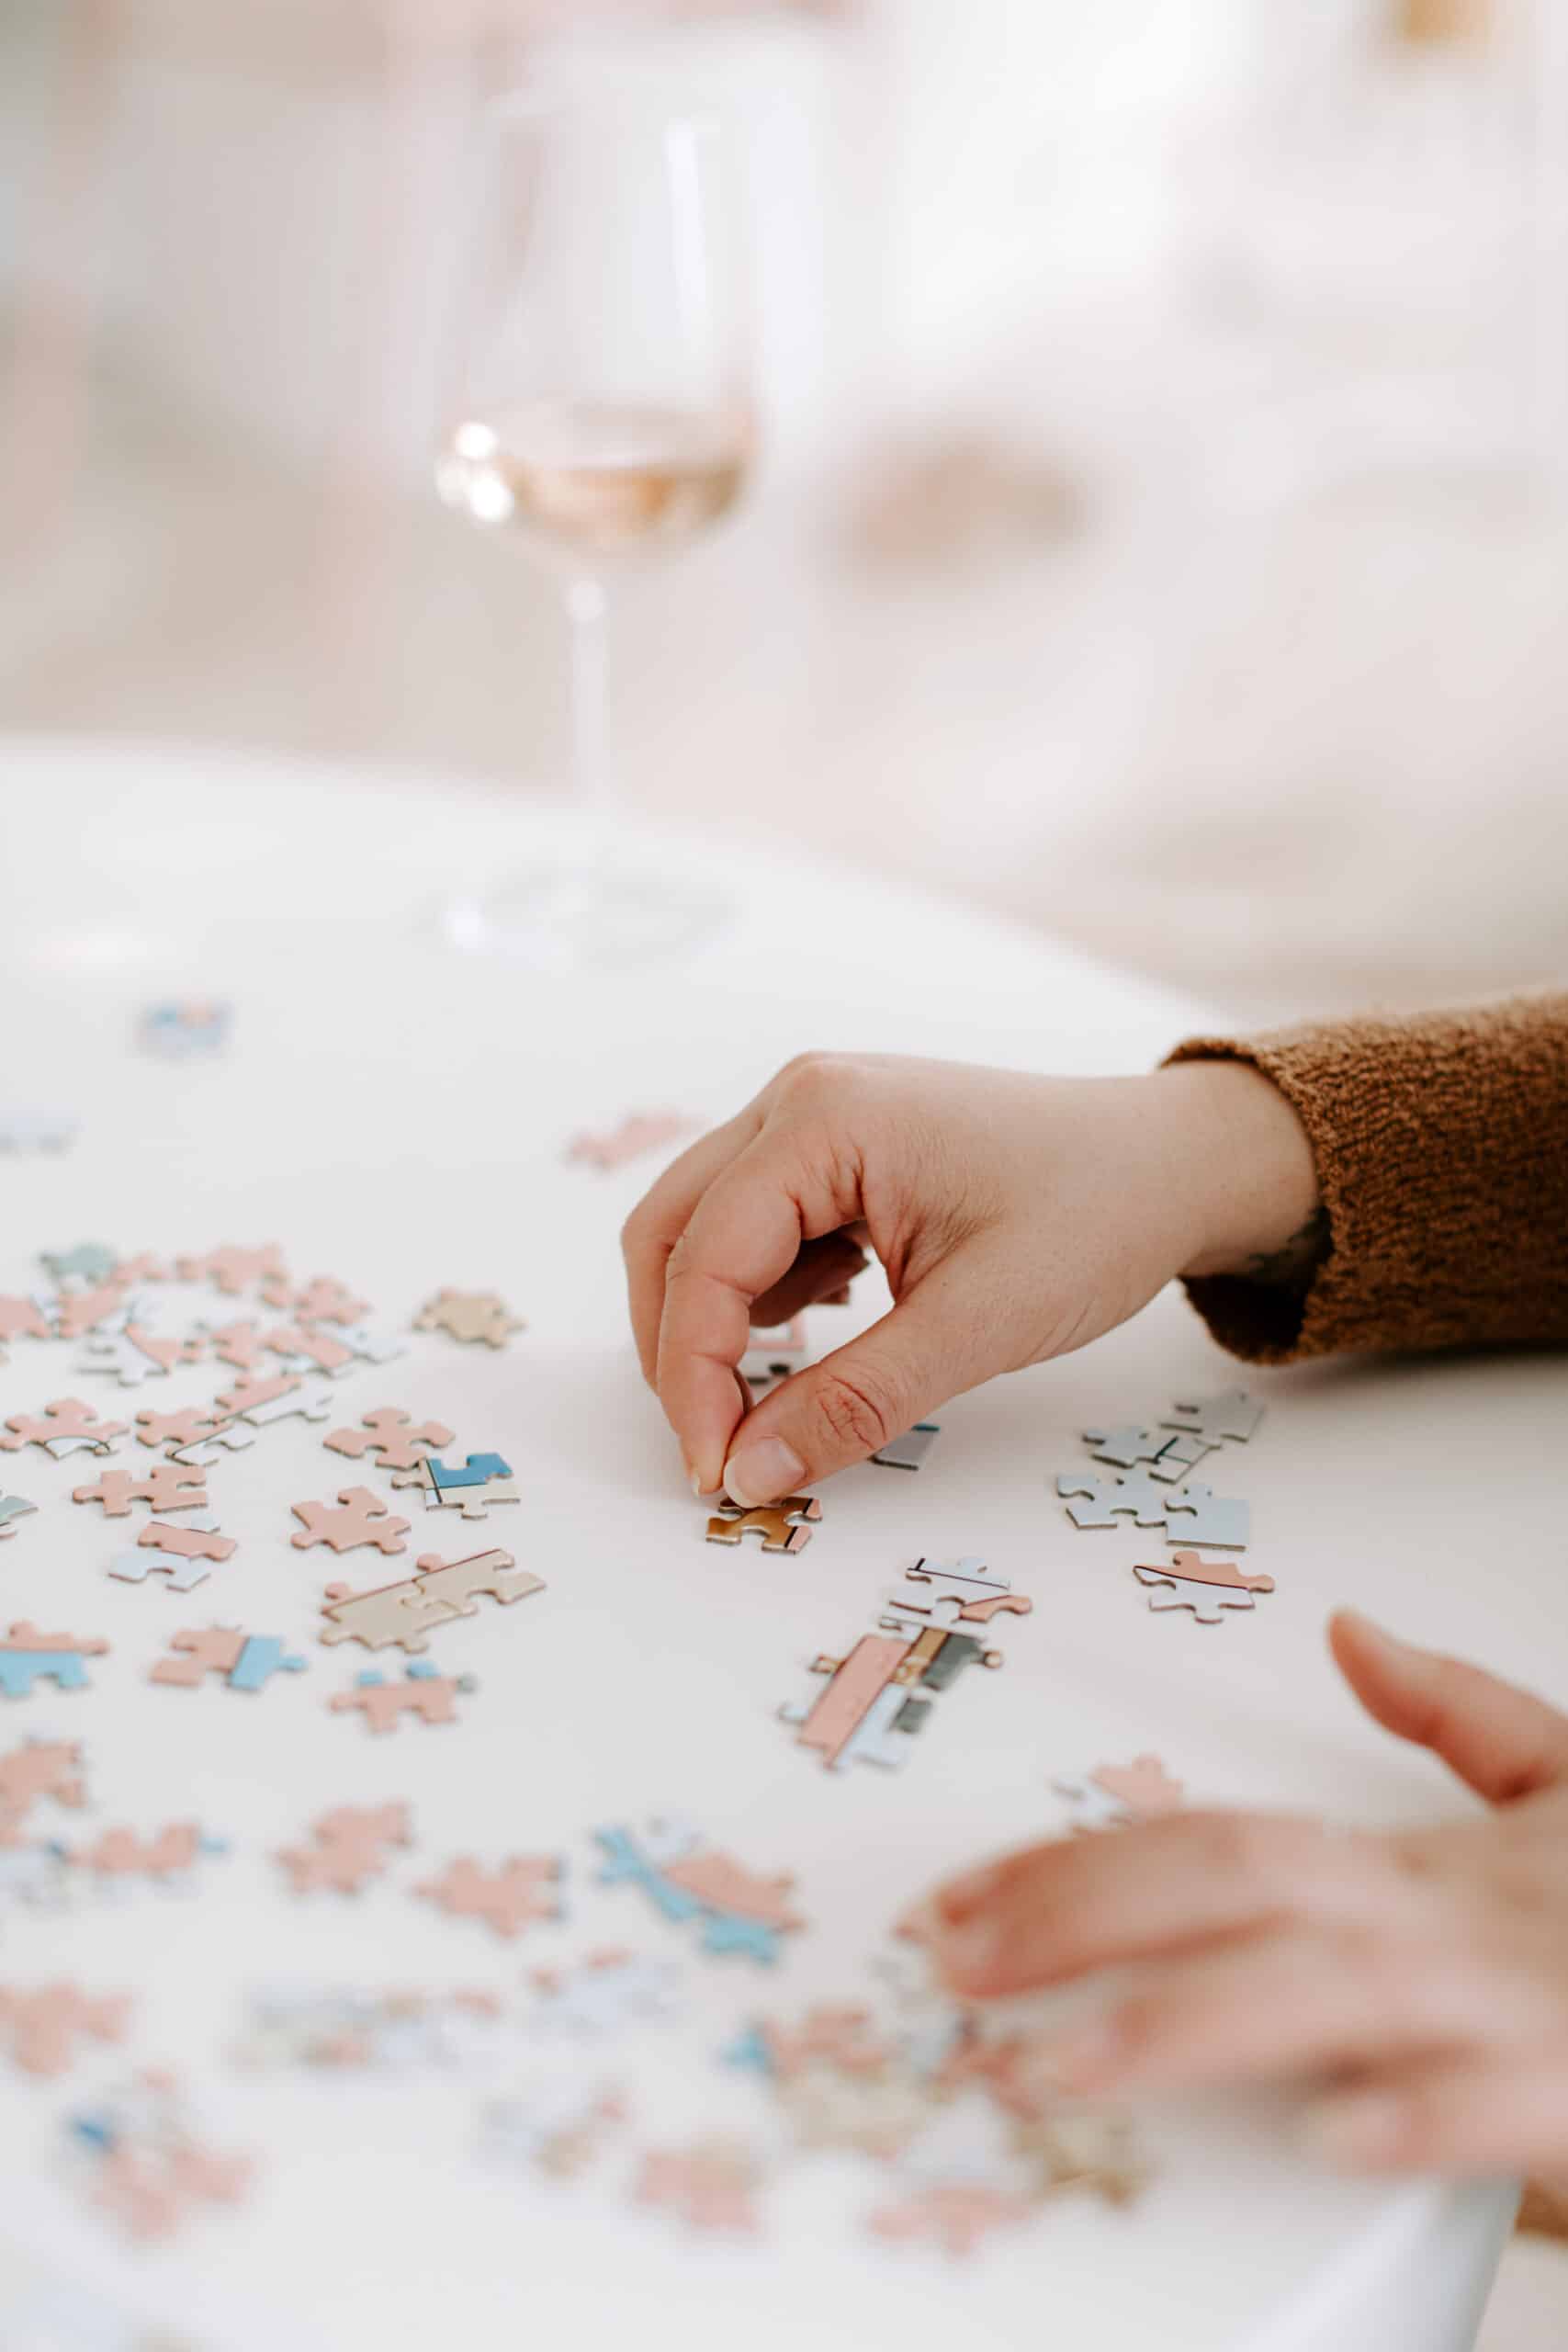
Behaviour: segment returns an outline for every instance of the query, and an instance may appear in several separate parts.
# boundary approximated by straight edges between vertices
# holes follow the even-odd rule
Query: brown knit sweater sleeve
[[[1188,1293],[1220,1343],[1254,1363],[1282,1363],[1343,1350],[1427,1349],[1479,1343],[1568,1341],[1568,993],[1551,993],[1406,1019],[1372,1017],[1284,1031],[1250,1041],[1197,1038],[1183,1043],[1169,1059],[1232,1058],[1249,1063],[1280,1088],[1300,1116],[1313,1147],[1328,1227],[1326,1250],[1306,1285],[1282,1288],[1238,1275],[1191,1280]]]

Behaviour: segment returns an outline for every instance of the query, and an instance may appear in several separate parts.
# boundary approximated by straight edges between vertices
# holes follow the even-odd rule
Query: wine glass
[[[435,466],[441,499],[480,528],[506,535],[559,581],[571,650],[573,846],[447,910],[448,932],[466,947],[513,954],[551,969],[648,962],[702,934],[719,916],[680,874],[639,864],[621,847],[607,727],[607,606],[611,578],[628,564],[668,556],[728,513],[741,494],[753,455],[744,236],[724,140],[717,124],[602,71],[594,79],[507,98],[488,110],[468,255],[471,279],[459,329],[457,391]]]

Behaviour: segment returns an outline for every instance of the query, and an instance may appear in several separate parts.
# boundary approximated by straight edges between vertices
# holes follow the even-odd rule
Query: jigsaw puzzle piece
[[[1215,1497],[1210,1487],[1201,1483],[1178,1488],[1166,1498],[1165,1506],[1169,1539],[1234,1549],[1246,1549],[1249,1540],[1250,1507],[1246,1501]]]
[[[1082,1530],[1114,1528],[1120,1516],[1128,1515],[1139,1526],[1155,1526],[1164,1521],[1170,1498],[1156,1485],[1145,1469],[1135,1474],[1107,1478],[1078,1473],[1059,1475],[1055,1482],[1057,1495],[1066,1500],[1069,1518]]]
[[[1235,1388],[1203,1400],[1175,1400],[1163,1426],[1193,1431],[1213,1447],[1224,1440],[1249,1441],[1263,1418],[1264,1408],[1247,1392]]]
[[[869,1457],[875,1464],[919,1472],[941,1430],[941,1425],[930,1420],[916,1424]]]
[[[811,1540],[811,1524],[821,1521],[821,1505],[815,1497],[789,1496],[773,1505],[746,1509],[728,1501],[720,1501],[706,1522],[705,1540],[728,1545],[739,1545],[747,1532],[761,1536],[763,1552],[799,1554]]]

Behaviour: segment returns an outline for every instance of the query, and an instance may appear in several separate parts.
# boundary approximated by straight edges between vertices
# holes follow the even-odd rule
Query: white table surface
[[[732,924],[682,970],[568,985],[448,951],[429,910],[526,852],[550,820],[487,794],[172,749],[12,742],[0,745],[0,966],[8,991],[0,1099],[74,1108],[82,1136],[69,1154],[0,1160],[0,1290],[30,1286],[36,1250],[89,1238],[166,1252],[276,1239],[298,1274],[337,1273],[399,1325],[440,1284],[499,1288],[530,1326],[503,1355],[419,1338],[400,1363],[344,1379],[345,1416],[393,1400],[514,1460],[525,1502],[483,1532],[549,1580],[546,1595],[450,1630],[439,1663],[480,1678],[461,1728],[375,1741],[323,1706],[361,1657],[312,1645],[319,1588],[335,1572],[362,1587],[378,1555],[292,1552],[288,1505],[363,1476],[292,1422],[212,1475],[215,1501],[241,1552],[187,1598],[105,1579],[121,1532],[64,1501],[81,1461],[6,1456],[5,1483],[44,1506],[0,1555],[6,1615],[109,1636],[89,1694],[6,1707],[0,1743],[58,1730],[89,1742],[96,1821],[152,1826],[194,1813],[234,1847],[195,1897],[7,1917],[0,1973],[22,1984],[65,1973],[138,1995],[133,2058],[177,2063],[265,2166],[253,2204],[161,2252],[127,2256],[81,2216],[52,2165],[60,2110],[125,2062],[90,2062],[62,2086],[2,2078],[0,2234],[113,2298],[216,2345],[374,2350],[665,2338],[687,2347],[1073,2346],[1075,2352],[1456,2352],[1467,2343],[1510,2208],[1507,2188],[1337,2182],[1297,2154],[1286,2102],[1196,2102],[1142,2117],[1159,2177],[1131,2214],[1069,2199],[966,2267],[876,2249],[854,2228],[875,2184],[835,2163],[791,2175],[762,2247],[698,2246],[620,2201],[626,2156],[577,2190],[540,2192],[472,2162],[473,2086],[243,2086],[222,2063],[246,1986],[276,1979],[516,1985],[522,1968],[620,1941],[686,1960],[694,2016],[612,2055],[635,2084],[643,2144],[746,2121],[750,2091],[708,2058],[739,2018],[858,1992],[889,1920],[924,1884],[985,1849],[1061,1828],[1052,1781],[1152,1747],[1201,1800],[1302,1806],[1360,1819],[1433,1817],[1463,1804],[1438,1770],[1362,1721],[1325,1658],[1322,1623],[1343,1599],[1560,1693],[1568,1686],[1555,1489],[1568,1377],[1561,1360],[1426,1361],[1256,1376],[1269,1418],[1216,1487],[1248,1496],[1272,1600],[1220,1629],[1149,1616],[1127,1570],[1148,1539],[1075,1532],[1048,1485],[1085,1458],[1077,1432],[1235,1375],[1174,1294],[1089,1351],[956,1402],[919,1476],[859,1469],[830,1484],[811,1548],[786,1563],[711,1549],[626,1339],[615,1230],[656,1161],[607,1176],[562,1161],[566,1138],[642,1103],[721,1115],[802,1046],[891,1048],[1069,1070],[1139,1069],[1205,1012],[1029,935],[842,870],[688,843],[667,853],[727,894]],[[823,1773],[774,1717],[811,1657],[867,1629],[883,1589],[914,1556],[971,1551],[1034,1597],[999,1672],[944,1695],[901,1775]],[[759,1869],[794,1870],[809,1927],[773,1972],[701,1962],[629,1892],[592,1887],[592,1826],[683,1811]],[[463,1849],[568,1852],[573,1915],[508,1947],[408,1897],[423,1867]],[[358,1902],[290,1900],[268,1855],[331,1804],[411,1798],[421,1846]],[[255,1701],[149,1690],[144,1671],[176,1623],[224,1619],[289,1634],[312,1666]],[[193,1402],[219,1385],[208,1365],[128,1396],[67,1370],[73,1351],[17,1342],[0,1376],[0,1415],[86,1388],[102,1408]],[[136,1008],[173,991],[235,1001],[233,1049],[219,1063],[162,1066],[132,1049]],[[864,1308],[813,1317],[813,1341],[831,1345]]]

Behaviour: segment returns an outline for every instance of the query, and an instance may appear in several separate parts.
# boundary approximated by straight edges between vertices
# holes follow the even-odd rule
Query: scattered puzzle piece
[[[106,1470],[96,1484],[73,1488],[73,1500],[79,1504],[99,1503],[106,1518],[130,1516],[132,1501],[147,1502],[155,1515],[206,1510],[209,1498],[202,1476],[174,1464],[154,1463],[140,1477],[127,1471]]]
[[[538,1920],[558,1921],[564,1915],[559,1890],[564,1867],[558,1857],[511,1857],[491,1871],[468,1856],[453,1860],[440,1878],[415,1886],[414,1894],[433,1902],[451,1916],[484,1920],[499,1937],[510,1940]]]
[[[561,2029],[579,2035],[615,2034],[640,2022],[666,2022],[679,2007],[680,1968],[674,1962],[634,1956],[625,1951],[604,1951],[565,1970],[537,1970],[531,1979],[540,1997],[535,2022],[545,2030]]]
[[[1080,1808],[1075,1829],[1080,1833],[1165,1817],[1182,1809],[1183,1785],[1169,1776],[1158,1757],[1146,1753],[1135,1758],[1130,1766],[1100,1766],[1082,1782],[1057,1779],[1053,1787]]]
[[[1017,2227],[1031,2217],[1033,2201],[1021,2193],[981,2183],[955,2182],[912,2188],[895,2202],[874,2210],[868,2218],[868,2227],[878,2236],[898,2243],[932,2242],[955,2259],[970,2256],[993,2231]]]
[[[80,1368],[116,1376],[123,1388],[140,1387],[148,1378],[167,1375],[176,1364],[200,1362],[206,1343],[199,1338],[183,1340],[161,1338],[143,1325],[129,1318],[118,1330],[98,1332],[89,1339]]]
[[[451,1442],[455,1433],[442,1422],[429,1420],[414,1426],[409,1412],[387,1406],[364,1414],[360,1430],[338,1429],[326,1436],[322,1443],[330,1450],[352,1458],[362,1458],[367,1451],[377,1453],[381,1470],[414,1470],[424,1454]]]
[[[284,1325],[266,1334],[265,1343],[268,1350],[294,1364],[311,1363],[322,1375],[338,1376],[355,1362],[355,1351],[344,1339],[299,1325]]]
[[[261,1286],[261,1297],[269,1307],[307,1323],[326,1322],[350,1326],[359,1324],[371,1310],[367,1302],[356,1298],[344,1285],[329,1276],[317,1276],[298,1290],[280,1275],[265,1278]]]
[[[58,1336],[65,1340],[84,1337],[111,1320],[118,1325],[130,1318],[126,1284],[117,1275],[83,1291],[63,1293],[57,1302]]]
[[[51,1680],[60,1691],[88,1688],[83,1657],[107,1655],[109,1645],[106,1640],[63,1634],[43,1634],[29,1620],[13,1623],[7,1638],[0,1643],[0,1697],[27,1698],[40,1680]]]
[[[615,1129],[601,1134],[581,1133],[570,1141],[566,1155],[568,1161],[591,1164],[606,1172],[694,1131],[694,1122],[681,1114],[671,1112],[628,1114]]]
[[[399,1645],[411,1657],[428,1648],[428,1633],[434,1625],[478,1614],[477,1600],[482,1594],[506,1606],[545,1589],[544,1580],[518,1568],[511,1554],[493,1550],[448,1563],[436,1555],[420,1555],[415,1577],[358,1595],[343,1584],[328,1585],[321,1613],[331,1622],[320,1637],[327,1646],[355,1638],[369,1649]]]
[[[180,1280],[195,1283],[209,1280],[220,1292],[228,1296],[240,1296],[245,1289],[266,1279],[287,1281],[287,1272],[279,1250],[275,1245],[253,1250],[228,1245],[200,1257],[182,1257],[176,1261]]]
[[[208,1328],[208,1335],[215,1359],[246,1374],[255,1374],[270,1351],[269,1341],[254,1320],[247,1319]]]
[[[152,1521],[140,1532],[137,1549],[117,1555],[106,1572],[122,1581],[142,1584],[152,1573],[167,1574],[169,1590],[183,1591],[192,1589],[210,1574],[210,1563],[226,1561],[238,1549],[235,1540],[222,1535],[214,1516],[197,1515],[178,1526]]]
[[[47,1799],[77,1809],[86,1803],[86,1787],[79,1742],[31,1740],[0,1758],[0,1849],[17,1836],[36,1803]]]
[[[100,1881],[144,1876],[164,1886],[187,1877],[199,1859],[226,1850],[220,1842],[208,1838],[194,1821],[166,1825],[154,1838],[144,1839],[129,1827],[115,1827],[102,1833],[91,1846],[70,1854],[73,1865],[94,1872]]]
[[[69,2118],[66,2127],[78,2151],[93,2163],[93,2200],[137,2243],[154,2243],[175,2236],[199,2204],[237,2204],[246,2193],[254,2169],[247,2157],[215,2151],[198,2135],[171,2077],[147,2071],[133,2086]]]
[[[942,1425],[931,1422],[919,1422],[869,1457],[875,1464],[919,1472],[928,1455]]]
[[[1165,1566],[1134,1566],[1134,1574],[1139,1582],[1151,1589],[1149,1607],[1154,1613],[1190,1609],[1199,1623],[1220,1624],[1224,1610],[1253,1609],[1257,1593],[1270,1594],[1275,1589],[1274,1579],[1267,1575],[1250,1576],[1231,1561],[1205,1561],[1195,1552],[1180,1549]],[[1188,1591],[1178,1590],[1179,1587],[1198,1588]],[[1204,1589],[1212,1589],[1215,1597],[1209,1598]]]
[[[15,1340],[18,1336],[46,1340],[52,1336],[49,1316],[50,1303],[38,1297],[0,1296],[0,1343]],[[4,1344],[0,1344],[0,1365],[8,1361]]]
[[[20,1520],[34,1513],[38,1508],[26,1498],[0,1492],[0,1542],[15,1536]]]
[[[755,2021],[725,2055],[728,2063],[752,2068],[782,2082],[791,2081],[816,2066],[852,2076],[876,2075],[884,2072],[894,2055],[893,2045],[876,2030],[870,2010],[857,2005],[818,2005],[807,2010],[797,2027],[791,2029],[767,2019]]]
[[[308,1670],[306,1658],[288,1654],[280,1637],[249,1635],[238,1629],[184,1630],[172,1636],[169,1648],[175,1654],[154,1664],[148,1678],[154,1683],[185,1688],[197,1687],[209,1672],[222,1675],[229,1688],[249,1692],[263,1690],[278,1672],[294,1674]]]
[[[338,1554],[356,1548],[373,1546],[385,1555],[403,1553],[411,1521],[389,1516],[388,1506],[367,1487],[356,1487],[338,1491],[336,1510],[324,1503],[307,1501],[291,1504],[292,1514],[302,1521],[302,1530],[292,1536],[293,1548],[305,1549],[324,1543]]]
[[[323,1381],[302,1382],[298,1375],[288,1374],[264,1381],[246,1375],[231,1390],[220,1394],[218,1401],[252,1427],[259,1429],[295,1416],[316,1424],[341,1410],[339,1401]]]
[[[1245,1392],[1234,1389],[1204,1400],[1176,1400],[1163,1426],[1194,1432],[1213,1447],[1226,1440],[1245,1442],[1251,1438],[1263,1418],[1264,1408]]]
[[[1246,1549],[1249,1539],[1250,1507],[1246,1501],[1215,1497],[1210,1487],[1201,1483],[1179,1487],[1167,1498],[1168,1541],[1187,1540],[1195,1545],[1211,1544],[1223,1548]]]
[[[755,2202],[760,2173],[754,2161],[744,2150],[725,2142],[703,2142],[682,2151],[650,2151],[643,2159],[633,2194],[637,2203],[674,2211],[694,2231],[755,2233],[760,2226]]]
[[[46,1405],[40,1416],[11,1416],[0,1436],[0,1448],[15,1452],[28,1444],[37,1444],[59,1461],[74,1452],[85,1450],[106,1455],[113,1452],[113,1442],[127,1431],[126,1423],[101,1420],[94,1406],[83,1400],[67,1396]]]
[[[18,1987],[0,1987],[0,2026],[8,2029],[13,2063],[23,2071],[39,2077],[55,2077],[68,2072],[75,2058],[77,2042],[86,2038],[110,2043],[124,2040],[131,2007],[128,1996],[90,1998],[71,1983],[62,1981],[27,1992]]]
[[[161,1413],[145,1405],[136,1417],[136,1438],[138,1445],[195,1445],[202,1439],[227,1426],[226,1416],[214,1412],[210,1405],[187,1405],[181,1413]]]
[[[727,1500],[718,1504],[715,1514],[706,1521],[706,1541],[730,1545],[739,1545],[747,1532],[759,1534],[764,1552],[801,1553],[811,1540],[811,1525],[821,1521],[821,1505],[816,1497],[789,1496],[773,1505],[746,1509]]]
[[[166,1060],[182,1060],[218,1055],[227,1047],[232,1023],[232,1008],[220,1002],[176,1001],[153,1003],[143,1010],[137,1023],[137,1039],[142,1050]]]
[[[355,1894],[389,1866],[389,1847],[409,1847],[412,1842],[412,1815],[406,1804],[395,1802],[371,1808],[339,1807],[326,1813],[311,1826],[311,1846],[280,1850],[276,1857],[288,1873],[296,1894],[326,1890]]]
[[[476,1521],[486,1519],[490,1505],[521,1501],[508,1464],[496,1453],[468,1456],[464,1467],[450,1466],[430,1456],[420,1460],[414,1469],[399,1472],[390,1481],[395,1488],[420,1487],[425,1495],[425,1509],[457,1509],[466,1520]]]
[[[715,1956],[739,1952],[767,1965],[779,1958],[781,1936],[806,1925],[789,1905],[790,1876],[760,1877],[722,1851],[704,1847],[699,1838],[682,1825],[654,1824],[641,1839],[624,1827],[605,1827],[592,1833],[605,1858],[597,1881],[602,1886],[631,1881],[645,1892],[667,1918],[678,1922],[700,1917],[704,1923],[702,1949]]]
[[[512,1335],[525,1329],[525,1323],[512,1316],[502,1301],[494,1293],[468,1293],[449,1288],[441,1291],[423,1307],[412,1327],[417,1330],[429,1332],[440,1330],[460,1342],[482,1343],[495,1349],[504,1346]]]
[[[472,1676],[439,1677],[432,1665],[417,1659],[407,1668],[401,1682],[389,1682],[377,1670],[358,1674],[352,1690],[336,1694],[328,1701],[330,1712],[360,1712],[370,1733],[380,1735],[395,1732],[403,1714],[413,1714],[430,1727],[456,1723],[455,1697],[472,1693],[479,1686]]]
[[[107,1245],[99,1243],[81,1243],[67,1250],[39,1252],[39,1262],[51,1280],[61,1285],[75,1278],[95,1285],[108,1280],[116,1273],[118,1264],[118,1253]]]
[[[536,2168],[553,2177],[572,2177],[595,2159],[611,2131],[626,2120],[621,2096],[601,2085],[586,2084],[575,2076],[560,2083],[529,2086],[521,2093],[486,2106],[481,2120],[481,2148],[490,2160]]]
[[[1169,1441],[1168,1432],[1141,1425],[1124,1424],[1108,1428],[1090,1428],[1081,1433],[1093,1456],[1124,1469],[1134,1469],[1138,1464],[1155,1462]]]
[[[1057,1494],[1064,1498],[1081,1498],[1086,1499],[1066,1501],[1068,1515],[1079,1529],[1114,1528],[1119,1515],[1130,1514],[1138,1526],[1158,1525],[1164,1520],[1170,1499],[1143,1469],[1132,1475],[1106,1478],[1081,1473],[1059,1475],[1055,1482]]]

